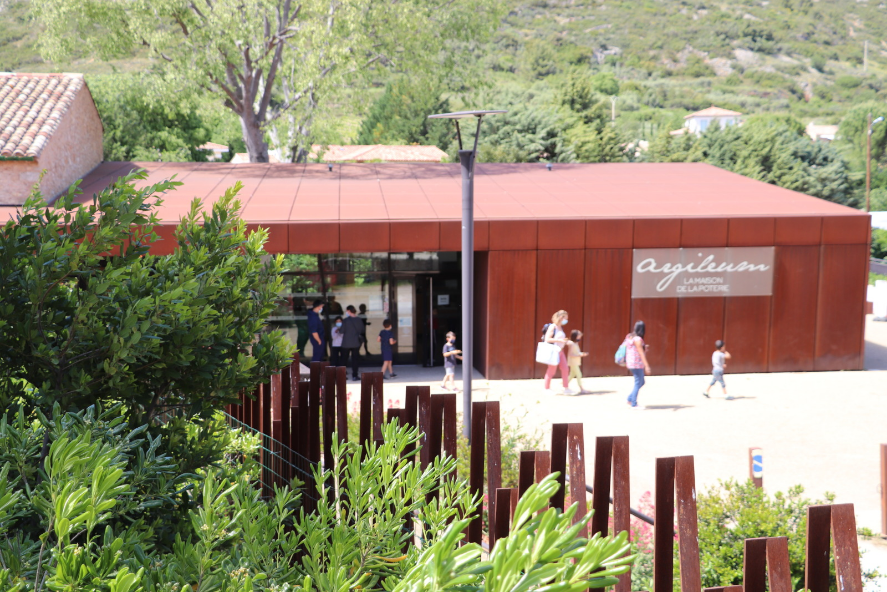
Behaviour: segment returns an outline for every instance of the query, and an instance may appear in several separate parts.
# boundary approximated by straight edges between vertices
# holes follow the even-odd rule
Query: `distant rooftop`
[[[702,110],[685,116],[684,119],[688,119],[696,117],[734,117],[741,116],[742,113],[718,107],[713,105],[708,108]]]
[[[84,85],[83,74],[52,74],[0,73],[0,158],[37,160],[62,118],[73,102],[77,93]]]
[[[225,152],[229,152],[229,146],[212,142],[207,142],[200,146],[199,147],[200,150],[209,150]]]
[[[330,145],[320,160],[324,162],[413,162],[438,163],[443,161],[448,157],[445,152],[436,146],[416,145]],[[322,147],[315,145],[311,150],[316,154]]]

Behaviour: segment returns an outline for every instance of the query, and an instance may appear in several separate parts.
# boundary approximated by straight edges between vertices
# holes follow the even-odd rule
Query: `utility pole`
[[[873,121],[871,113],[868,113],[867,118],[866,151],[866,185],[865,190],[866,212],[870,212],[870,196],[871,174],[871,139],[874,125],[884,120],[884,117],[879,117]]]
[[[863,70],[867,72],[868,52],[868,42],[866,39],[864,42],[864,55]]]
[[[611,97],[611,121],[615,126],[615,107],[617,98],[618,97],[614,95],[612,96]]]

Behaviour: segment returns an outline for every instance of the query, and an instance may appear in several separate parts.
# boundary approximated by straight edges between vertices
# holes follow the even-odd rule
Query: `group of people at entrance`
[[[353,305],[348,305],[344,310],[344,315],[335,317],[331,331],[330,362],[332,366],[348,366],[350,361],[353,381],[359,379],[360,350],[362,346],[366,349],[367,339],[366,335],[368,322],[366,320],[365,307],[362,307],[361,315]],[[307,324],[309,337],[312,347],[312,362],[324,360],[326,352],[326,333],[322,317],[325,302],[317,298],[308,312]],[[389,372],[391,377],[397,376],[393,370],[393,347],[396,343],[391,323],[387,318],[383,323],[383,328],[377,339],[380,343],[383,361],[382,372]]]
[[[578,330],[573,330],[567,339],[565,328],[569,322],[569,313],[564,310],[558,310],[552,317],[551,322],[543,326],[541,339],[537,347],[536,360],[547,365],[544,381],[545,392],[551,393],[551,381],[560,369],[564,395],[576,395],[586,393],[582,384],[581,360],[589,354],[581,351],[580,344],[583,334]],[[640,320],[634,324],[633,331],[626,335],[615,356],[616,363],[626,367],[633,376],[633,387],[627,398],[628,405],[633,408],[638,408],[638,393],[645,383],[645,376],[650,374],[651,370],[647,355],[648,346],[645,341],[646,329],[644,321]],[[725,348],[725,342],[717,339],[712,357],[712,378],[708,387],[702,394],[709,399],[711,387],[720,382],[723,393],[729,401],[732,397],[727,394],[726,384],[723,378],[727,360],[731,357]],[[578,390],[570,389],[570,381],[576,380]]]

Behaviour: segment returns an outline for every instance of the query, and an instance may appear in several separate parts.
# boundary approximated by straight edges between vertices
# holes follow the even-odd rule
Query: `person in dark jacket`
[[[353,305],[349,305],[346,309],[342,327],[343,339],[342,339],[340,363],[346,367],[350,356],[352,369],[352,379],[356,380],[360,379],[358,370],[359,366],[359,351],[362,343],[361,338],[364,328],[364,321],[357,316],[357,311]]]
[[[326,353],[325,334],[325,330],[321,316],[325,302],[319,299],[314,300],[312,309],[307,313],[308,319],[308,331],[313,350],[311,361],[323,361]]]

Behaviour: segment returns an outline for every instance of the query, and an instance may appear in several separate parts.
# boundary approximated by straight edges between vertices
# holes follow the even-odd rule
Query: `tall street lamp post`
[[[867,118],[868,122],[866,142],[866,187],[865,191],[866,205],[866,212],[870,212],[870,195],[871,173],[871,139],[874,125],[875,125],[884,120],[884,117],[879,117],[873,121],[871,112],[869,113]]]
[[[437,118],[454,119],[459,147],[458,155],[461,167],[462,187],[462,346],[463,374],[463,434],[470,440],[473,355],[473,311],[474,275],[474,167],[482,118],[486,115],[507,113],[501,110],[476,110],[430,115],[429,118]],[[469,150],[463,149],[459,120],[473,117],[477,119],[477,126],[473,148]]]

